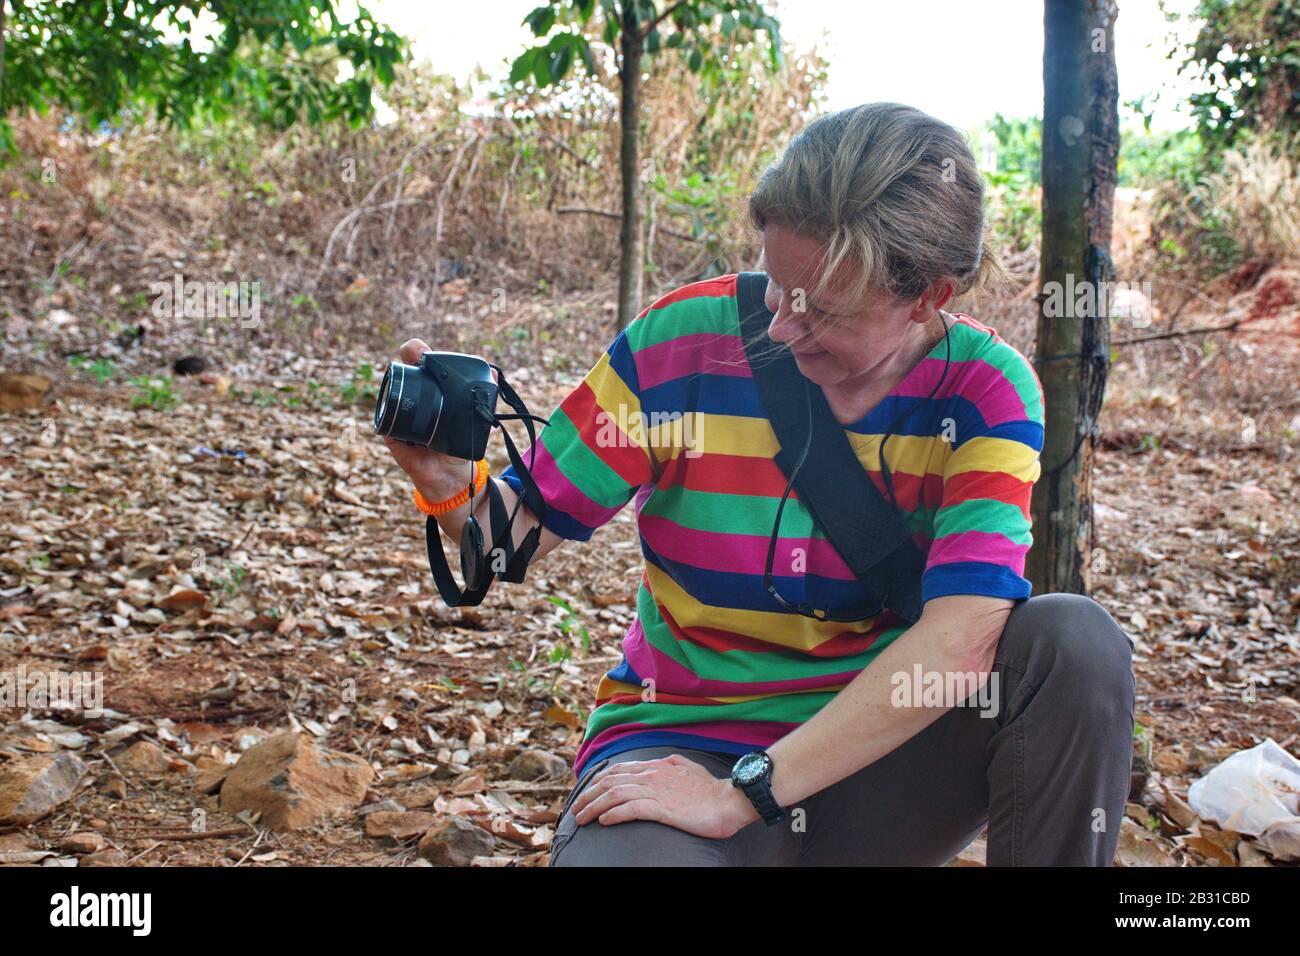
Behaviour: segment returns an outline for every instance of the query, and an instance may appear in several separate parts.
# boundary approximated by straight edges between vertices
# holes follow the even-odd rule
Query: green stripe
[[[966,500],[939,510],[935,518],[935,529],[938,535],[945,536],[970,531],[989,531],[994,529],[1011,540],[1023,542],[1023,535],[1028,532],[1030,524],[1018,506],[997,500],[976,498]]]
[[[960,333],[954,345],[954,361],[980,361],[997,371],[1015,390],[1024,409],[1024,418],[1041,423],[1043,420],[1043,407],[1037,383],[1030,365],[1014,348],[1004,341],[1000,343],[995,341],[985,333],[964,324],[959,324]],[[935,348],[942,349],[942,343]]]
[[[835,696],[835,692],[810,692],[774,696],[739,703],[706,705],[668,704],[641,702],[631,704],[607,703],[595,709],[589,718],[584,739],[588,739],[612,727],[632,723],[661,727],[673,727],[709,721],[727,721],[738,720],[804,723]]]
[[[683,336],[702,333],[737,334],[738,328],[734,295],[705,295],[676,301],[649,313],[644,319],[632,323],[626,328],[628,342],[633,352]]]
[[[638,486],[631,486],[592,449],[584,442],[574,423],[564,411],[557,408],[545,430],[547,450],[556,461],[562,474],[576,487],[596,504],[610,508],[624,506],[636,491]]]
[[[658,490],[648,497],[641,514],[665,517],[687,529],[742,535],[770,537],[780,499],[776,497],[732,494],[694,490],[680,485]],[[824,533],[815,527],[807,510],[797,499],[788,499],[781,515],[780,534],[784,537],[803,537],[824,538]]]

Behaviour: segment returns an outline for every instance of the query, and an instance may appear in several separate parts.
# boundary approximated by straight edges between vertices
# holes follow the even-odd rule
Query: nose
[[[806,332],[790,305],[789,297],[782,295],[777,309],[769,325],[768,335],[771,340],[779,344],[788,344],[798,341],[806,336]]]

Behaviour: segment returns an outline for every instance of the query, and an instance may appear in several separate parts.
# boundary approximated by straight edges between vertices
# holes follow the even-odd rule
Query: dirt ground
[[[0,413],[0,671],[88,670],[103,675],[105,716],[85,722],[57,712],[0,711],[0,766],[40,753],[75,751],[90,769],[80,791],[48,817],[28,827],[0,828],[0,852],[52,851],[47,861],[73,861],[62,841],[73,833],[96,832],[131,865],[410,865],[420,863],[414,843],[368,838],[356,813],[293,834],[276,834],[222,812],[205,775],[271,732],[295,729],[379,769],[365,801],[498,821],[495,850],[478,865],[544,865],[557,809],[572,779],[510,780],[506,767],[522,750],[542,749],[571,761],[600,674],[617,660],[642,565],[630,507],[586,547],[568,543],[516,585],[498,585],[484,606],[459,612],[445,608],[432,585],[408,484],[370,428],[373,388],[359,363],[380,367],[383,355],[330,362],[282,353],[225,350],[217,379],[175,378],[168,386],[129,385],[130,375],[157,375],[194,345],[155,339],[115,356],[117,373],[100,383],[86,364],[69,368],[59,355],[76,351],[72,329],[30,366],[55,380],[50,399],[35,409]],[[1221,335],[1123,350],[1112,373],[1095,476],[1094,594],[1137,640],[1138,753],[1153,765],[1122,826],[1120,865],[1269,865],[1255,843],[1188,816],[1186,787],[1221,759],[1270,737],[1295,754],[1300,726],[1299,535],[1296,519],[1296,350],[1271,338]],[[547,414],[597,355],[595,329],[566,359],[557,345],[515,363],[514,379],[534,412]],[[119,766],[115,758],[143,739],[167,753],[163,764]],[[508,463],[498,441],[489,452],[494,472]],[[978,841],[959,862],[980,865]]]

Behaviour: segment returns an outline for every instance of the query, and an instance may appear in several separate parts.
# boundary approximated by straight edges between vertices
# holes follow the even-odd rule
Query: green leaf
[[[556,11],[551,5],[537,7],[526,16],[523,23],[529,26],[535,36],[540,37],[548,33],[556,21]]]
[[[530,48],[515,59],[508,77],[508,83],[512,86],[524,81],[533,70],[533,63],[539,52],[539,48]]]

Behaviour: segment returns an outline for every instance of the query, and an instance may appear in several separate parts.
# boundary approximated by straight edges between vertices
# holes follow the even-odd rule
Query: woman
[[[925,557],[920,618],[912,625],[888,611],[841,623],[795,610],[852,607],[866,592],[795,496],[772,531],[787,480],[772,458],[779,446],[759,399],[739,335],[735,275],[697,282],[660,297],[620,334],[539,435],[534,475],[549,507],[539,557],[564,540],[585,541],[634,496],[646,562],[621,663],[602,678],[575,765],[577,777],[553,840],[551,864],[944,864],[988,827],[989,865],[1109,865],[1116,847],[1129,778],[1134,693],[1129,640],[1105,611],[1086,597],[1064,594],[1033,597],[1022,569],[1031,540],[1029,508],[1042,445],[1042,391],[1030,364],[991,329],[942,307],[999,269],[984,243],[983,180],[959,132],[903,104],[873,103],[821,117],[805,128],[761,178],[749,203],[750,218],[762,236],[772,348],[792,351],[800,373],[822,392],[872,481],[900,513]],[[464,490],[467,463],[389,443],[426,502],[441,502]],[[457,541],[468,504],[438,516],[442,530]],[[768,540],[776,533],[775,599],[763,585]],[[521,485],[512,469],[495,480],[512,507]],[[414,340],[402,346],[400,360],[413,363],[427,346]],[[516,521],[517,539],[535,522]]]

